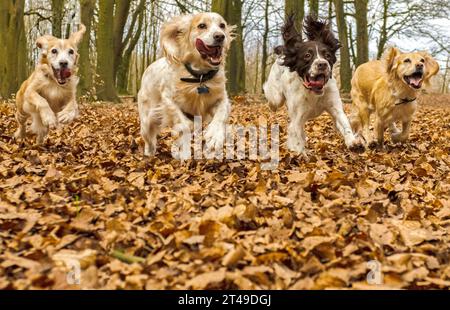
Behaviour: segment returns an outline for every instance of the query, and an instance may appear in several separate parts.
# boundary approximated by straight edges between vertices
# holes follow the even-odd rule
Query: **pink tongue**
[[[61,69],[60,76],[61,74],[61,78],[66,79],[70,77],[71,75],[71,71],[68,69]]]
[[[196,47],[198,51],[205,55],[215,58],[219,58],[220,56],[220,48],[218,47],[208,47],[201,39],[197,39],[196,42]]]
[[[310,80],[308,84],[309,84],[310,87],[321,87],[325,84],[325,80],[323,76],[318,77],[316,80]]]
[[[420,79],[422,78],[416,78],[412,77],[411,79],[410,77],[410,84],[415,85],[413,86],[419,87],[420,85],[422,80]]]

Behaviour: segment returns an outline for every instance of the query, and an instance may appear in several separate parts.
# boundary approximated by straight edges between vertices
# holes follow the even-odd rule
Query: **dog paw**
[[[365,146],[363,141],[364,140],[360,138],[356,138],[348,147],[349,150],[356,153],[363,153],[365,150]]]
[[[406,142],[407,140],[402,133],[396,133],[391,135],[391,139],[394,144],[402,144]]]
[[[156,153],[156,147],[155,147],[151,145],[146,145],[144,148],[144,156],[147,157],[153,157]]]
[[[205,135],[206,147],[208,151],[213,152],[211,151],[219,152],[224,149],[223,148],[225,139],[225,134],[223,129],[218,126],[211,126],[207,131]]]
[[[41,113],[41,117],[42,123],[45,127],[53,128],[56,127],[57,123],[57,119],[52,110]]]
[[[177,160],[182,161],[186,161],[190,159],[191,159],[191,154],[190,150],[179,150],[175,151],[172,151],[172,157]]]
[[[26,138],[26,134],[25,130],[20,129],[16,129],[18,130],[14,133],[13,138],[13,139],[17,141],[22,140]]]
[[[372,150],[383,150],[384,148],[384,144],[377,142],[379,141],[374,140],[369,143],[368,148]]]
[[[78,111],[74,109],[70,109],[68,110],[64,110],[57,114],[59,115],[57,117],[59,122],[63,124],[67,124],[75,120],[78,115]]]

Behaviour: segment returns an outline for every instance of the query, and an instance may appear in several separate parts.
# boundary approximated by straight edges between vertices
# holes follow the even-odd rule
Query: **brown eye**
[[[225,23],[221,23],[220,26],[221,29],[225,29],[226,27]]]
[[[326,59],[330,59],[331,57],[331,55],[327,53],[325,56]]]
[[[74,54],[74,50],[72,49],[70,49],[69,52],[70,55],[73,55]]]
[[[199,24],[198,27],[200,29],[207,29],[207,25],[203,23],[201,24]]]
[[[51,52],[53,54],[57,54],[58,52],[58,50],[56,49],[52,49]]]
[[[309,53],[308,52],[305,56],[306,59],[308,59],[312,57],[313,56]]]
[[[422,58],[420,61],[421,63],[425,63],[425,59]]]
[[[411,63],[411,60],[408,58],[404,60],[404,63]]]

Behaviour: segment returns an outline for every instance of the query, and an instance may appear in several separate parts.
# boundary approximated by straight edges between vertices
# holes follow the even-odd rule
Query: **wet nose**
[[[66,61],[61,61],[60,64],[60,68],[67,68],[68,66],[68,62]]]
[[[319,64],[318,62],[317,68],[318,66],[318,70],[323,71],[327,69],[327,63],[325,62],[320,62]]]
[[[225,35],[222,33],[215,33],[214,36],[214,40],[218,43],[222,43],[225,39]]]
[[[420,64],[416,64],[416,68],[419,69],[423,69],[424,68],[424,64],[422,63],[418,63]]]

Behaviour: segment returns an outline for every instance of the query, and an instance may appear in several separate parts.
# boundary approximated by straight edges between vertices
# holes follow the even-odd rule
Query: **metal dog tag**
[[[209,93],[209,89],[206,85],[202,85],[196,90],[198,90],[198,94],[207,94]]]

